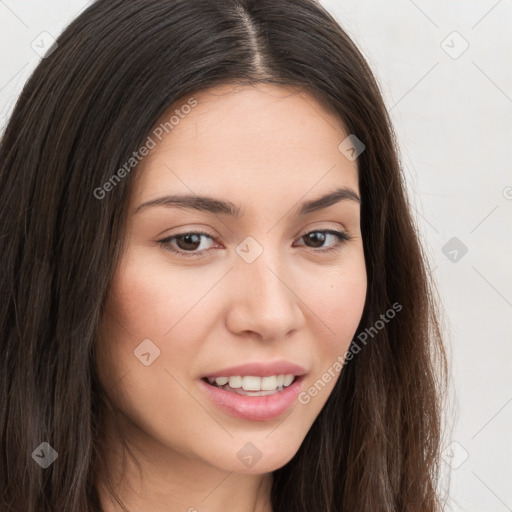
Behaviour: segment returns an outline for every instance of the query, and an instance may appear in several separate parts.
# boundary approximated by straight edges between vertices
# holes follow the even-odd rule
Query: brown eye
[[[201,254],[206,248],[199,251],[197,250],[201,245],[201,237],[206,237],[214,240],[211,236],[206,233],[200,232],[188,232],[171,236],[157,242],[165,249],[183,256],[196,256]]]
[[[201,242],[200,237],[202,236],[195,233],[189,233],[191,234],[179,235],[175,239],[179,248],[185,250],[196,250],[200,243]]]
[[[328,236],[324,233],[319,231],[309,233],[303,237],[305,240],[309,240],[313,244],[312,247],[320,247],[324,244],[327,237]]]
[[[341,248],[345,243],[351,239],[347,233],[339,231],[331,230],[315,230],[307,233],[300,238],[310,242],[312,244],[306,246],[315,249],[324,247],[325,241],[329,239],[329,235],[330,235],[336,238],[336,242],[327,248],[319,251],[320,252],[328,252],[332,250],[336,250]]]
[[[178,254],[179,256],[190,257],[200,256],[209,249],[204,247],[198,251],[201,246],[202,236],[214,240],[209,234],[202,232],[186,232],[181,234],[173,235],[157,242],[166,250]],[[313,249],[319,249],[314,252],[320,252],[324,253],[340,249],[351,237],[344,232],[332,230],[313,230],[300,237],[308,242],[307,247]],[[335,243],[326,248],[322,248],[329,239],[329,235],[335,238]]]

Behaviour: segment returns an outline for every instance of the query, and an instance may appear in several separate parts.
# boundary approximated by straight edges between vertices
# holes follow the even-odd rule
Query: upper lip
[[[203,378],[211,378],[225,376],[225,377],[234,376],[257,376],[261,377],[285,374],[289,374],[297,376],[305,375],[306,371],[300,365],[287,361],[277,361],[275,362],[251,362],[240,365],[228,367],[203,375]]]

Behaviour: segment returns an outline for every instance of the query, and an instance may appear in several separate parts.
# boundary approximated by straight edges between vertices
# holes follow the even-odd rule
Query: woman
[[[351,511],[438,511],[442,505],[436,491],[445,360],[432,286],[408,205],[391,127],[376,81],[357,48],[332,17],[314,0],[115,0],[95,2],[66,29],[32,75],[18,101],[0,145],[1,287],[4,297],[1,306],[1,509],[16,511],[256,511],[260,512]]]

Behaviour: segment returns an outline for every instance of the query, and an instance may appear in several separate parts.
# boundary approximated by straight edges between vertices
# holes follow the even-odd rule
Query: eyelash
[[[200,257],[208,249],[198,252],[185,251],[176,249],[170,244],[171,241],[177,238],[183,237],[187,235],[202,235],[215,240],[207,233],[199,231],[192,231],[190,232],[185,232],[161,239],[157,243],[161,245],[164,250],[175,253],[183,257]],[[323,230],[313,230],[306,233],[299,238],[300,239],[305,237],[313,233],[320,233],[333,235],[338,239],[335,245],[327,249],[319,249],[311,248],[313,252],[328,253],[341,250],[341,248],[353,238],[345,232],[328,229]]]

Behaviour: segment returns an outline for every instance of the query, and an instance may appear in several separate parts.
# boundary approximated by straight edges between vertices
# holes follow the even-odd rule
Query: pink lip
[[[259,376],[261,377],[284,374],[291,374],[297,376],[303,376],[306,372],[302,366],[286,361],[277,361],[271,363],[257,362],[253,362],[221,369],[204,375],[203,378],[225,377],[236,376]]]
[[[199,384],[213,402],[221,409],[231,415],[245,420],[256,421],[264,421],[271,420],[283,414],[295,401],[301,389],[304,376],[296,378],[294,382],[288,387],[272,395],[260,396],[250,396],[240,395],[233,392],[224,390],[209,384],[206,380],[200,379]],[[218,373],[211,375],[214,376],[240,375],[236,372],[222,375]],[[243,375],[259,375],[249,371],[247,374],[244,367]],[[287,373],[291,374],[295,372],[284,372],[280,371],[276,373]],[[243,367],[237,367],[238,370]]]

